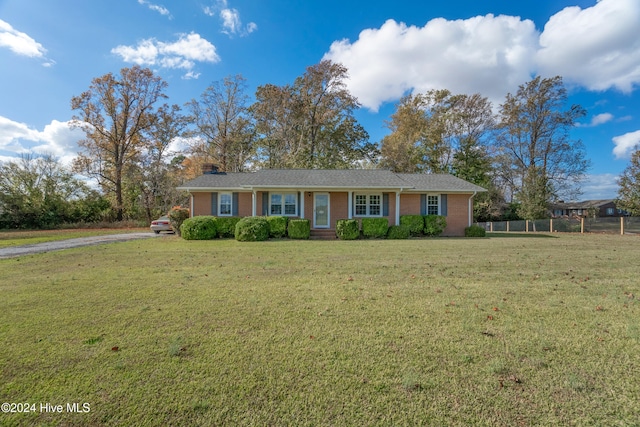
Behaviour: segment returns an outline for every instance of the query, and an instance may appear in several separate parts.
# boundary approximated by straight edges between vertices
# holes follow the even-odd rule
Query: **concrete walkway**
[[[5,248],[0,248],[0,259],[10,258],[33,254],[60,250],[78,247],[133,240],[147,238],[154,238],[160,236],[150,232],[139,232],[137,233],[116,234],[77,238],[26,245],[9,247]]]

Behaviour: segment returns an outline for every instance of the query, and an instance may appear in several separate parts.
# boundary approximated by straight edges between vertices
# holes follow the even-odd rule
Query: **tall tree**
[[[567,94],[560,76],[552,78],[537,77],[528,83],[521,85],[515,95],[508,94],[505,101],[501,106],[496,144],[499,152],[501,178],[512,188],[521,207],[520,215],[527,219],[536,219],[546,216],[547,206],[554,198],[577,193],[579,184],[590,164],[581,141],[570,139],[570,131],[578,119],[587,114],[580,105],[573,105],[566,109]]]
[[[640,216],[640,149],[636,149],[632,155],[630,162],[621,175],[618,181],[619,188],[618,195],[617,207],[626,211],[631,215],[636,216]]]
[[[164,91],[168,84],[149,69],[136,66],[122,69],[119,77],[110,73],[92,80],[89,90],[71,99],[72,110],[78,110],[79,114],[73,117],[75,126],[84,130],[86,138],[78,143],[84,150],[76,159],[74,166],[77,171],[96,178],[104,191],[113,195],[117,220],[122,220],[125,214],[124,201],[124,180],[129,168],[136,164],[143,149],[147,147],[149,142],[149,132],[153,128],[156,118],[155,104],[161,99],[166,98]]]
[[[165,104],[157,110],[155,122],[149,131],[149,142],[144,150],[142,150],[136,167],[131,170],[132,178],[140,192],[140,201],[144,210],[147,221],[150,221],[160,214],[168,212],[171,207],[184,202],[182,195],[174,189],[181,183],[179,174],[180,162],[173,162],[174,157],[179,153],[170,152],[170,145],[184,136],[188,123],[187,118],[180,113],[180,107],[176,105],[169,106]]]
[[[280,87],[269,85],[259,87],[257,91],[257,100],[252,109],[260,133],[259,152],[262,165],[269,167],[325,168],[345,168],[354,167],[358,161],[374,156],[375,145],[368,143],[368,134],[355,118],[354,113],[359,106],[357,99],[346,89],[347,70],[343,65],[324,60],[314,66],[308,67],[305,73],[296,79],[293,85]]]
[[[248,97],[245,93],[246,87],[246,80],[240,75],[225,77],[222,81],[214,82],[204,91],[199,100],[192,100],[187,104],[191,112],[191,118],[196,127],[194,134],[198,141],[193,148],[195,154],[208,162],[213,162],[217,164],[221,171],[239,172],[245,169],[254,149],[253,144],[255,137],[255,131],[247,109]]]
[[[414,94],[403,97],[387,125],[391,132],[381,143],[382,164],[394,170],[406,172],[449,173],[456,171],[463,175],[466,159],[477,162],[486,150],[486,140],[493,128],[494,120],[491,104],[487,99],[478,95],[453,95],[449,90],[431,90],[424,94]]]

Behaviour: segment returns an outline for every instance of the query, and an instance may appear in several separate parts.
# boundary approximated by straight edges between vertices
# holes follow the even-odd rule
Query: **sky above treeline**
[[[0,162],[14,159],[25,153],[53,154],[68,164],[76,156],[82,133],[67,126],[72,117],[70,99],[88,89],[93,78],[134,65],[148,67],[169,83],[168,102],[181,105],[197,97],[212,83],[240,73],[247,80],[247,93],[252,99],[257,87],[266,84],[289,85],[309,67],[325,59],[344,64],[349,70],[348,88],[363,104],[356,117],[369,133],[372,142],[378,142],[389,132],[385,124],[403,94],[446,88],[456,94],[482,94],[492,101],[497,112],[507,93],[515,93],[520,85],[539,75],[545,77],[562,76],[569,93],[569,104],[580,104],[588,112],[572,132],[572,137],[583,141],[592,165],[583,188],[583,199],[616,198],[616,178],[628,164],[631,152],[640,141],[640,0],[449,0],[444,2],[311,0],[298,2],[281,0],[55,0],[0,0]]]

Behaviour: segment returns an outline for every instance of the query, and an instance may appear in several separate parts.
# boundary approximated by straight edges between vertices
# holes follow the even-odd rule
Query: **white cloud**
[[[623,135],[617,136],[612,139],[615,145],[613,152],[614,156],[618,159],[626,158],[629,157],[636,147],[640,145],[640,130],[634,132],[630,132]]]
[[[497,104],[501,103],[508,92],[512,92],[536,75],[549,76],[562,75],[567,83],[583,86],[590,90],[604,90],[613,88],[630,93],[640,82],[640,0],[600,0],[590,8],[571,7],[564,9],[550,18],[541,34],[532,21],[510,16],[479,16],[464,20],[433,19],[420,28],[389,20],[380,27],[363,30],[356,41],[344,40],[333,42],[324,58],[341,63],[349,69],[350,77],[348,87],[364,106],[375,111],[384,102],[397,100],[407,92],[446,88],[455,93],[481,93]]]
[[[576,126],[581,127],[593,127],[601,125],[606,123],[609,122],[614,119],[613,115],[609,113],[601,113],[603,114],[598,114],[592,117],[590,122],[586,124],[579,124],[581,123],[576,124]]]
[[[378,29],[368,29],[361,32],[357,41],[352,43],[347,40],[334,42],[323,58],[344,64],[350,72],[349,89],[365,107],[376,111],[382,102],[395,100],[412,89],[422,93],[430,89],[446,88],[455,93],[481,93],[494,101],[502,99],[507,92],[517,89],[518,85],[530,79],[533,57],[537,48],[538,34],[532,21],[515,17],[486,15],[464,20],[449,21],[444,19],[432,19],[424,27],[408,26],[390,19]]]
[[[31,37],[25,33],[16,30],[8,23],[0,18],[0,47],[6,47],[16,54],[33,58],[41,58],[47,61],[42,65],[50,66],[56,62],[45,58],[45,55],[47,51],[43,46],[43,45],[37,42]]]
[[[587,175],[581,186],[582,193],[581,200],[596,200],[613,199],[617,197],[618,189],[619,188],[617,183],[618,177],[617,175],[608,173],[604,174],[595,174]]]
[[[567,80],[586,87],[591,90],[605,90],[613,87],[628,94],[640,80],[640,39],[638,30],[640,26],[640,2],[636,0],[599,0],[594,6],[583,9],[579,7],[568,7],[551,17],[547,23],[540,37],[541,48],[537,55],[538,71],[544,75],[561,75]]]
[[[68,122],[62,122],[54,120],[41,131],[34,129],[23,123],[13,121],[0,115],[0,150],[5,152],[14,153],[16,158],[23,153],[51,154],[58,158],[60,162],[66,165],[70,165],[74,157],[76,157],[78,150],[78,146],[77,142],[85,137],[84,132],[79,129],[71,129]]]
[[[154,4],[148,1],[144,0],[138,0],[138,3],[142,5],[146,5],[149,9],[157,12],[164,16],[168,16],[170,19],[172,18],[171,14],[168,9],[163,6]]]
[[[192,71],[196,62],[210,62],[215,63],[221,61],[216,52],[215,46],[198,34],[193,32],[189,34],[180,34],[178,41],[168,43],[159,41],[155,39],[149,39],[143,40],[136,46],[127,46],[121,45],[112,49],[112,53],[119,55],[126,62],[131,62],[140,65],[148,66],[159,65],[164,68],[181,69],[188,70],[187,74],[188,78],[197,78],[197,74]]]
[[[240,14],[238,10],[234,8],[229,8],[227,0],[218,0],[216,6],[207,6],[203,8],[204,13],[209,16],[215,17],[217,14],[222,22],[222,32],[230,36],[236,35],[245,36],[257,30],[258,28],[257,23],[251,22],[245,26],[243,26],[240,16]]]

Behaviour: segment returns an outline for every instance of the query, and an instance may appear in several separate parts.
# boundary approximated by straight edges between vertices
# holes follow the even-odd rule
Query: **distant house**
[[[395,173],[388,170],[262,170],[244,173],[223,173],[208,165],[202,170],[204,174],[178,187],[191,193],[191,215],[235,216],[282,215],[294,218],[308,218],[311,222],[312,230],[335,230],[336,221],[340,219],[355,219],[369,217],[386,217],[390,225],[398,225],[400,216],[410,214],[424,215],[431,214],[446,216],[447,224],[443,236],[464,236],[464,228],[472,224],[473,197],[485,189],[448,174],[409,174]]]
[[[616,217],[627,216],[626,212],[616,207],[615,200],[611,199],[606,199],[604,200],[590,200],[575,202],[560,202],[556,203],[551,206],[552,216],[553,218],[564,217]]]

